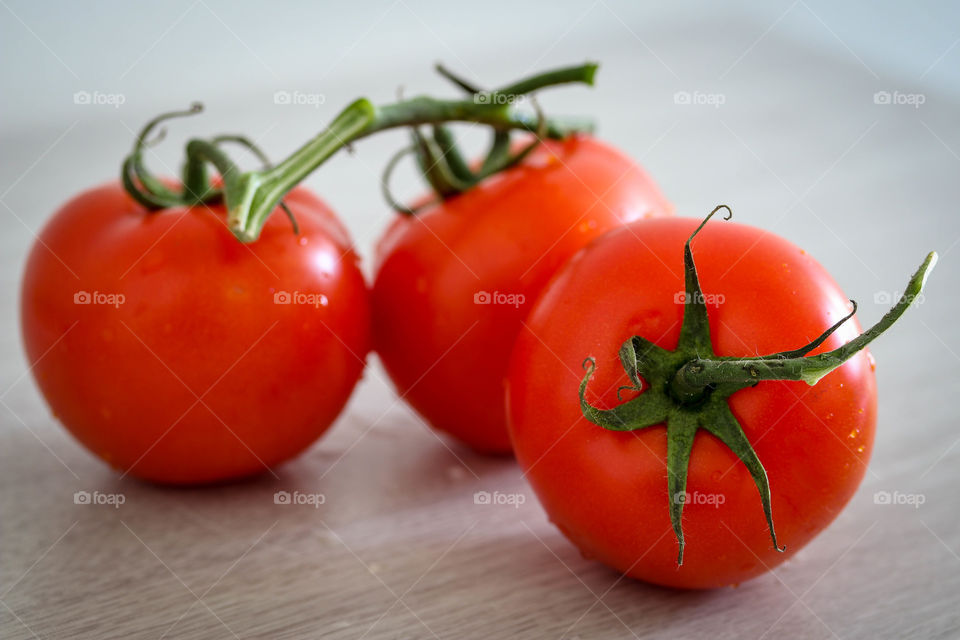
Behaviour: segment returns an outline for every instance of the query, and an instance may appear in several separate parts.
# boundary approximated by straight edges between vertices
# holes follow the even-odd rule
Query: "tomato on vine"
[[[510,453],[503,389],[509,355],[531,305],[554,272],[579,249],[608,230],[635,220],[671,214],[672,208],[648,174],[620,151],[590,136],[586,127],[564,127],[538,113],[539,137],[514,151],[506,131],[495,128],[489,155],[472,167],[463,159],[448,129],[435,126],[432,137],[415,132],[411,149],[437,196],[414,210],[394,203],[399,214],[377,244],[375,278],[372,295],[374,347],[400,394],[431,426],[483,453]],[[564,82],[593,83],[594,64],[540,75],[493,92],[485,92],[441,70],[478,101],[507,104],[529,91]]]
[[[635,578],[674,587],[709,588],[738,583],[771,569],[801,548],[834,519],[861,483],[872,446],[876,421],[876,388],[872,361],[864,347],[897,321],[920,291],[937,258],[932,252],[911,279],[902,298],[875,326],[861,334],[847,300],[829,274],[803,250],[772,234],[737,223],[706,225],[706,221],[674,218],[639,222],[614,231],[588,246],[560,270],[534,307],[514,348],[508,386],[510,429],[517,458],[552,521],[583,553]]]
[[[210,196],[222,189],[207,180],[198,155],[188,161],[189,184],[182,195],[145,171],[141,157],[150,133],[170,113],[148,124],[125,166],[123,183],[110,183],[81,193],[65,204],[42,229],[30,253],[22,283],[21,316],[23,339],[34,376],[55,417],[89,450],[122,473],[159,483],[192,484],[220,481],[263,472],[301,452],[323,434],[339,414],[361,374],[370,340],[368,291],[346,230],[327,205],[302,187],[286,194],[283,206],[296,223],[296,232],[282,215],[265,218],[256,242],[242,244],[230,230],[226,206]],[[218,143],[243,139],[193,144],[227,164]],[[232,187],[236,170],[224,163],[225,188]]]

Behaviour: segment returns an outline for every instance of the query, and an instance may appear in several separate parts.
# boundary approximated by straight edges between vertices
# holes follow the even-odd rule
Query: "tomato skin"
[[[779,554],[773,547],[756,487],[748,471],[729,449],[701,429],[695,439],[689,469],[687,493],[723,497],[723,504],[686,503],[682,523],[686,544],[683,566],[677,567],[677,545],[668,514],[665,429],[661,426],[630,432],[610,432],[584,419],[577,399],[583,360],[592,355],[598,362],[586,396],[598,409],[617,406],[617,388],[630,383],[616,355],[622,342],[638,334],[669,350],[676,347],[682,319],[683,244],[701,221],[675,218],[637,222],[612,232],[588,246],[560,270],[535,305],[517,341],[512,358],[507,391],[509,423],[516,457],[553,523],[585,554],[635,578],[672,587],[709,588],[735,584],[763,573],[798,551],[837,516],[862,481],[872,447],[876,420],[876,388],[871,357],[864,350],[812,387],[802,382],[765,381],[732,395],[729,404],[769,475],[776,535],[787,551]],[[803,346],[848,312],[847,299],[827,272],[802,250],[773,234],[734,222],[710,222],[691,244],[708,308],[713,345],[717,355],[744,356],[772,353]],[[814,353],[838,347],[861,332],[855,320],[845,324]]]
[[[415,217],[398,216],[377,245],[377,272],[372,294],[374,346],[399,393],[436,429],[448,433],[479,452],[508,453],[511,447],[506,427],[503,387],[512,344],[535,297],[557,268],[586,243],[611,228],[640,218],[670,214],[672,209],[648,175],[625,155],[591,137],[583,136],[543,143],[522,165],[495,176],[463,194],[418,213]],[[515,296],[512,303],[475,304],[475,296],[483,293]]]
[[[369,294],[345,229],[322,202],[302,188],[284,198],[301,226],[297,237],[282,212],[271,215],[258,242],[242,245],[227,229],[223,206],[169,209],[149,214],[114,183],[79,194],[53,215],[30,252],[23,280],[21,306],[23,339],[35,379],[54,414],[81,443],[113,467],[140,478],[161,483],[192,484],[225,480],[259,473],[301,452],[325,431],[340,412],[360,376],[369,346]],[[77,292],[123,295],[122,304],[75,304]],[[275,303],[275,293],[307,293],[320,306]]]

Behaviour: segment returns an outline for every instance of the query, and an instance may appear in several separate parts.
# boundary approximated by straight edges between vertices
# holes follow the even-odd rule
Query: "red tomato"
[[[533,300],[556,269],[586,243],[611,228],[633,220],[671,213],[671,208],[649,176],[622,153],[590,137],[580,136],[541,144],[522,165],[492,177],[471,190],[412,216],[398,217],[378,244],[378,267],[373,292],[374,345],[398,391],[433,427],[449,434],[481,452],[505,453],[510,451],[502,389],[512,345]]]
[[[668,438],[662,425],[634,431],[609,431],[589,421],[582,414],[578,396],[586,356],[596,358],[596,369],[588,387],[589,403],[603,410],[619,405],[618,387],[632,384],[618,358],[618,348],[632,336],[640,336],[667,350],[677,346],[684,309],[683,245],[700,221],[674,218],[639,222],[614,231],[585,248],[559,272],[532,310],[513,353],[507,393],[511,434],[518,460],[553,523],[585,554],[633,577],[674,587],[709,588],[740,582],[767,571],[798,551],[837,516],[862,481],[872,447],[876,420],[876,388],[871,357],[863,350],[812,387],[803,382],[765,381],[730,395],[729,406],[766,470],[772,495],[772,515],[783,554],[774,548],[753,478],[731,449],[701,429],[694,438],[686,489],[688,497],[681,520],[687,546],[682,566],[678,566],[678,542],[671,527],[666,467]],[[713,349],[718,356],[748,357],[799,348],[849,312],[847,298],[826,271],[801,249],[768,232],[733,222],[708,223],[691,245],[708,311]],[[841,326],[814,354],[833,349],[859,335],[855,319]]]
[[[53,412],[80,442],[116,469],[152,481],[181,484],[211,482],[258,473],[300,453],[328,428],[344,405],[362,371],[369,343],[368,292],[345,230],[325,204],[301,188],[285,197],[301,228],[297,237],[282,212],[271,215],[259,240],[245,246],[227,230],[223,206],[169,209],[149,214],[114,183],[82,193],[62,207],[42,231],[29,256],[22,288],[22,325],[27,354],[36,379]]]

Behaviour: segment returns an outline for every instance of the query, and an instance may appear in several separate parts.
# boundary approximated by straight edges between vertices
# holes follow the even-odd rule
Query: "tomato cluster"
[[[23,338],[34,376],[53,413],[80,442],[121,473],[166,484],[200,484],[242,477],[269,469],[309,447],[335,421],[360,377],[368,351],[375,348],[399,393],[431,426],[482,453],[514,454],[554,524],[585,553],[633,577],[672,586],[706,589],[758,576],[799,549],[834,519],[862,481],[876,426],[876,384],[867,345],[896,321],[922,287],[937,256],[930,254],[890,313],[863,334],[837,284],[809,254],[772,234],[733,222],[702,221],[677,217],[649,175],[618,150],[589,135],[586,125],[519,113],[508,99],[557,83],[592,82],[595,64],[545,73],[486,94],[442,69],[470,98],[452,102],[423,97],[375,108],[362,98],[343,111],[327,130],[275,167],[242,173],[222,150],[224,143],[253,145],[238,135],[189,142],[182,189],[145,171],[142,154],[153,128],[172,113],[149,122],[123,165],[122,180],[80,194],[61,208],[40,233],[25,266],[21,303]],[[411,126],[413,152],[434,192],[417,211],[402,206],[376,247],[375,280],[368,289],[346,229],[322,201],[296,184],[338,149],[359,138],[396,126]],[[486,159],[470,165],[459,155],[447,121],[468,121],[492,127],[493,141]],[[528,132],[523,147],[509,140],[514,129]],[[220,177],[207,179],[210,164]]]

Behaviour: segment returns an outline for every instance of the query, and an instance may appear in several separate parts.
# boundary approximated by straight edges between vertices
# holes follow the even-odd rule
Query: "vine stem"
[[[228,138],[221,137],[211,140],[192,140],[187,143],[183,193],[161,191],[158,180],[148,173],[141,162],[148,132],[164,119],[197,112],[199,108],[163,115],[153,120],[139,137],[133,151],[124,162],[123,177],[125,186],[133,197],[150,209],[160,209],[170,206],[209,203],[222,199],[227,209],[227,222],[234,235],[243,242],[253,242],[258,238],[266,221],[289,191],[341,149],[360,139],[388,129],[429,125],[438,128],[449,122],[475,123],[488,126],[500,137],[511,131],[520,130],[551,138],[563,138],[574,133],[593,131],[592,121],[584,119],[544,118],[540,112],[528,113],[515,108],[522,96],[547,87],[571,83],[592,85],[597,68],[595,62],[547,71],[491,91],[478,91],[463,99],[446,100],[423,96],[377,106],[364,97],[356,100],[337,115],[328,127],[275,166],[242,172],[218,146]],[[206,165],[213,165],[224,180],[221,188],[211,188],[206,180]],[[504,170],[514,158],[506,157],[494,170]],[[450,146],[454,143],[446,132],[441,131],[440,139]]]

